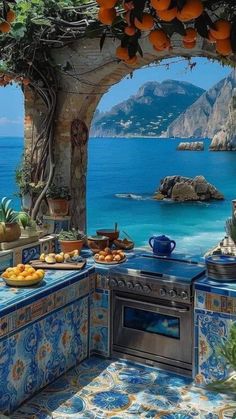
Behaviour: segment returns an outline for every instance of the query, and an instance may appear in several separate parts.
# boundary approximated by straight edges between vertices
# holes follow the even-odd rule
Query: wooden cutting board
[[[30,263],[32,266],[33,267],[37,269],[44,269],[71,270],[79,270],[83,268],[86,264],[86,260],[85,258],[82,262],[72,263],[68,263],[64,262],[60,263],[49,264],[45,262],[43,262],[39,260],[32,260]]]

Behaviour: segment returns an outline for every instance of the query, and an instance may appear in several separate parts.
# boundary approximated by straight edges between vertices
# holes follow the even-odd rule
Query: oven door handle
[[[174,307],[157,304],[150,303],[148,302],[144,302],[144,303],[139,300],[134,300],[117,296],[116,295],[116,300],[125,301],[123,302],[132,303],[141,303],[146,306],[152,307],[153,311],[155,311],[155,308],[161,308],[173,311],[180,313],[184,313],[189,312],[189,307],[183,308]]]

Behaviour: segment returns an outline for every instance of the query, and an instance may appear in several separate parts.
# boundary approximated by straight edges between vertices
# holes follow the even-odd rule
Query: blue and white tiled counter
[[[226,360],[220,355],[220,348],[222,344],[229,336],[230,328],[236,321],[236,282],[232,283],[226,283],[214,282],[206,278],[195,282],[195,307],[194,311],[195,333],[195,375],[197,384],[206,384],[227,378],[230,373]]]
[[[0,280],[0,413],[8,413],[15,409],[18,405],[73,366],[87,357],[89,353],[89,319],[90,281],[94,274],[94,267],[87,267],[81,271],[47,271],[43,282],[37,286],[26,288],[14,288],[6,286],[4,282]]]

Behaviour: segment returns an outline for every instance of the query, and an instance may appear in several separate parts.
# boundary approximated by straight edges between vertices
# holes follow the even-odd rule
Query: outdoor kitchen
[[[110,362],[114,362],[114,368],[131,368],[134,374],[135,368],[144,368],[145,374],[161,371],[175,383],[182,377],[183,382],[206,397],[216,397],[206,412],[230,411],[234,413],[236,409],[234,369],[229,357],[236,345],[232,339],[236,318],[236,283],[235,256],[227,256],[218,250],[204,259],[197,256],[185,255],[178,252],[178,244],[164,235],[152,237],[149,241],[150,246],[143,248],[134,248],[130,240],[120,240],[117,225],[114,230],[101,231],[103,235],[89,236],[79,255],[71,252],[66,256],[61,250],[58,232],[66,228],[70,217],[49,218],[49,233],[33,243],[0,252],[0,266],[2,278],[0,284],[0,355],[1,381],[8,384],[1,389],[0,412],[13,418],[27,418],[28,411],[41,398],[29,400],[40,390],[45,392],[47,401],[51,393],[50,387],[80,364],[82,372],[95,362],[109,369]],[[28,270],[32,267],[44,269],[44,277],[34,285],[28,286],[23,280],[23,286],[17,286],[17,278],[12,277],[15,285],[6,285],[12,278],[5,274],[21,264]],[[152,416],[143,416],[139,413],[136,417],[157,417],[155,411]],[[121,408],[121,417],[130,417]],[[216,389],[218,393],[211,393],[209,389]],[[188,405],[196,409],[193,401]],[[65,399],[62,406],[68,406]],[[111,397],[118,397],[115,392]],[[67,393],[63,390],[65,398]]]

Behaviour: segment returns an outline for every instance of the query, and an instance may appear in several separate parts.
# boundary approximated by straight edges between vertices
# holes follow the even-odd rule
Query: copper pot
[[[109,246],[109,237],[96,235],[95,236],[91,236],[87,237],[87,243],[89,248],[95,253],[99,252],[100,250],[104,250],[105,248]]]

